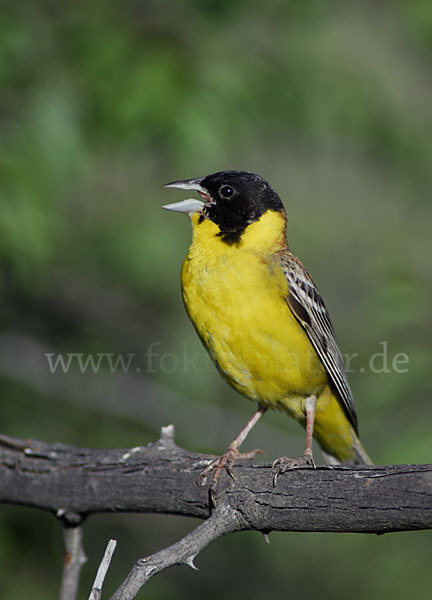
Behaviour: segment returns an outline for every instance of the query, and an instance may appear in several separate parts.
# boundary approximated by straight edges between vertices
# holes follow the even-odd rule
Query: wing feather
[[[357,433],[357,418],[354,400],[345,371],[344,362],[336,341],[333,327],[328,312],[315,284],[303,265],[291,252],[285,251],[280,257],[281,265],[289,286],[289,293],[287,302],[294,315],[305,330],[329,376],[332,386],[349,421]]]

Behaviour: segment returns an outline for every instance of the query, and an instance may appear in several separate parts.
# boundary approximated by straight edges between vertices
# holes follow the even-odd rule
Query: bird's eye
[[[233,187],[228,185],[224,185],[220,188],[219,193],[219,195],[223,198],[228,199],[232,197],[234,195],[235,191]]]

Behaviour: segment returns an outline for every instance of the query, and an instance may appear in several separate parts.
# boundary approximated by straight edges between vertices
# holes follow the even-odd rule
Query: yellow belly
[[[314,434],[324,449],[344,461],[352,457],[352,429],[334,395],[329,391],[327,375],[306,333],[292,313],[286,301],[288,285],[278,261],[256,251],[257,242],[234,248],[209,235],[203,244],[196,238],[185,260],[182,271],[182,290],[186,309],[201,339],[222,375],[230,385],[245,396],[267,407],[284,410],[305,426],[304,400],[313,394],[318,398]]]
[[[228,258],[220,241],[221,251],[205,256],[201,253],[190,253],[185,261],[182,272],[183,297],[187,311],[199,335],[224,378],[242,394],[266,406],[288,410],[296,418],[303,417],[303,400],[310,395],[320,396],[327,382],[327,377],[322,365],[305,332],[293,315],[285,299],[288,292],[286,280],[282,272],[275,263],[274,269],[256,253],[229,248],[231,252]]]

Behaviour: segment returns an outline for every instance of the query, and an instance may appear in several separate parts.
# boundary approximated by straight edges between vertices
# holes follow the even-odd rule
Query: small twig
[[[224,504],[213,511],[212,516],[202,523],[178,542],[150,556],[137,561],[122,584],[113,595],[110,600],[133,600],[143,585],[152,577],[163,570],[172,566],[184,564],[194,569],[197,568],[193,562],[198,553],[204,549],[210,542],[227,533],[237,531],[242,528],[235,510]]]
[[[81,525],[72,526],[65,521],[62,526],[65,552],[60,594],[60,600],[76,600],[78,589],[81,569],[87,558],[84,551],[83,544],[83,533]]]
[[[100,600],[102,593],[102,589],[104,581],[112,559],[113,554],[117,544],[117,540],[111,539],[108,543],[103,557],[98,569],[91,592],[88,600]]]

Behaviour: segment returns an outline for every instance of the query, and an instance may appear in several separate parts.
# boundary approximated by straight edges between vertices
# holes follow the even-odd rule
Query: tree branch
[[[88,600],[100,600],[102,593],[102,589],[104,581],[112,559],[113,554],[117,544],[117,540],[111,539],[108,543],[103,557],[98,569],[92,589],[90,594]]]
[[[191,453],[175,445],[173,426],[163,427],[161,437],[157,442],[125,450],[94,450],[0,435],[0,502],[31,506],[50,511],[61,521],[64,531],[66,555],[61,598],[71,600],[76,596],[80,569],[85,559],[80,522],[88,515],[100,512],[155,512],[185,515],[207,519],[177,543],[148,557],[138,560],[110,600],[132,600],[143,584],[160,571],[173,565],[186,564],[194,568],[193,559],[211,541],[226,533],[243,530],[257,530],[266,534],[271,531],[304,531],[381,533],[432,528],[432,465],[408,465],[304,468],[289,471],[278,478],[277,485],[273,487],[273,470],[270,463],[239,462],[234,468],[235,480],[224,473],[219,483],[216,509],[211,510],[207,487],[196,486],[197,475],[215,457]],[[111,546],[101,563],[90,598],[100,598],[102,585],[113,551]]]
[[[0,502],[37,507],[57,514],[72,513],[84,516],[100,512],[158,512],[206,518],[210,515],[207,487],[196,486],[196,478],[212,457],[189,452],[177,446],[166,430],[158,442],[127,450],[94,450],[0,436]],[[293,470],[279,477],[276,488],[272,486],[273,471],[270,464],[241,461],[234,468],[235,482],[225,473],[221,478],[217,492],[242,516],[242,528],[263,531],[320,531],[377,533],[432,528],[432,465],[407,465],[305,468]]]
[[[60,600],[75,600],[77,596],[80,574],[81,570],[87,559],[83,546],[83,535],[81,523],[82,519],[78,519],[77,523],[71,523],[69,519],[65,519],[63,515],[58,515],[62,521],[62,525],[64,544],[64,560],[62,577],[60,595]]]
[[[210,542],[227,533],[237,531],[241,529],[234,510],[223,503],[214,510],[211,516],[178,542],[148,557],[138,560],[122,584],[109,600],[133,600],[141,588],[149,579],[163,570],[172,566],[184,564],[196,569],[193,560]]]

